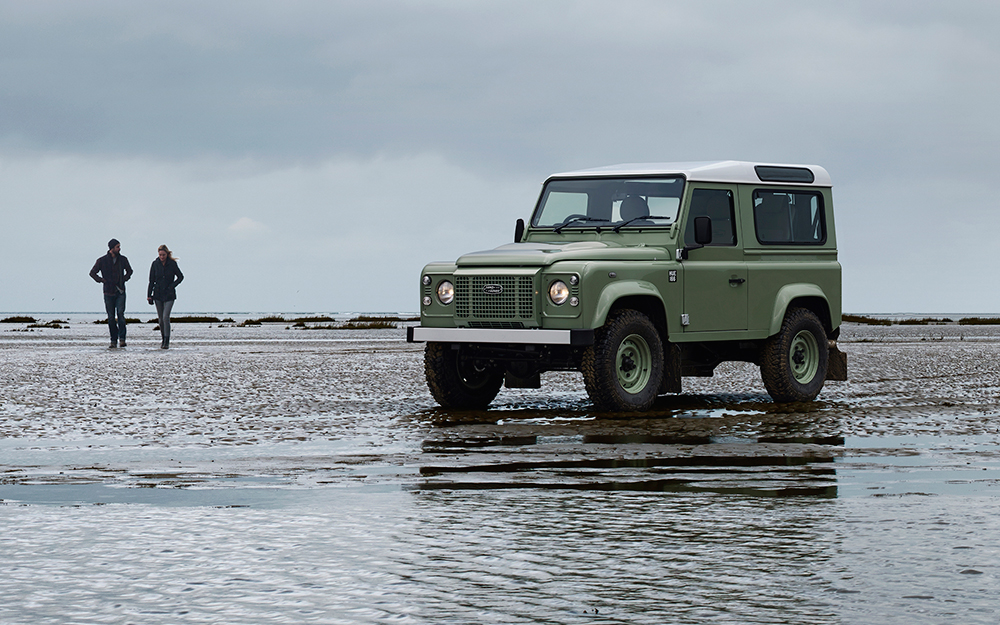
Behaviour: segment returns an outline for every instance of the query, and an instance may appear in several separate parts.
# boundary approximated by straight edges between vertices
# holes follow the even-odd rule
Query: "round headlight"
[[[431,284],[432,280],[430,276],[425,274],[422,278],[422,283],[424,286],[428,286]]]
[[[425,296],[422,298],[422,302],[424,306],[428,306],[432,304],[432,300],[430,296]]]
[[[560,305],[566,302],[571,294],[568,287],[562,280],[555,280],[549,287],[548,293],[551,301],[556,305]]]
[[[437,285],[437,296],[440,302],[446,305],[451,303],[454,299],[455,292],[454,291],[454,286],[450,281],[444,280]]]

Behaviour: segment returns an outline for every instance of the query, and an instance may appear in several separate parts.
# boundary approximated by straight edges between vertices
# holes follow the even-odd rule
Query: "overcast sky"
[[[129,311],[151,312],[143,299],[148,268],[161,242],[173,249],[186,276],[174,312],[385,312],[418,310],[418,278],[423,264],[508,242],[517,217],[528,217],[545,177],[554,172],[626,162],[730,159],[820,164],[832,174],[846,312],[1000,313],[997,176],[1000,171],[1000,2],[610,1],[205,2],[0,1],[0,312],[102,311],[101,289],[86,274],[114,236],[138,273],[129,284]]]

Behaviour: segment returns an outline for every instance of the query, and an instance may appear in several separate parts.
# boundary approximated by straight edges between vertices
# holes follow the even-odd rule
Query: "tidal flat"
[[[503,390],[489,411],[457,412],[437,408],[423,382],[422,347],[405,343],[405,330],[297,329],[286,324],[175,324],[169,350],[158,350],[159,336],[149,324],[130,324],[127,349],[108,350],[107,329],[88,316],[62,316],[60,327],[0,326],[0,623],[839,623],[991,623],[1000,616],[1000,326],[844,326],[840,346],[849,358],[849,382],[828,382],[816,403],[772,404],[753,365],[724,364],[712,378],[685,378],[682,395],[660,397],[653,411],[637,416],[593,411],[578,373],[545,373],[542,389]]]

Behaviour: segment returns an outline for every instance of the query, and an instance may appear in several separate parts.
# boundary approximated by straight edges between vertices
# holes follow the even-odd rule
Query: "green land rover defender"
[[[841,320],[841,267],[838,261],[830,176],[821,166],[715,162],[621,165],[553,175],[546,180],[529,224],[518,219],[513,244],[461,256],[455,263],[429,263],[421,274],[420,326],[407,328],[407,341],[424,342],[426,383],[439,405],[458,409],[486,407],[502,388],[540,388],[540,373],[558,370],[580,370],[592,402],[603,411],[642,411],[650,408],[659,394],[680,392],[682,376],[709,376],[725,360],[757,363],[767,391],[775,402],[812,401],[826,381],[847,379],[847,357],[835,347]]]

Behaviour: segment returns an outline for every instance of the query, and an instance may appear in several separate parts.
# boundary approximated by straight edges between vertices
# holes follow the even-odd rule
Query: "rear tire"
[[[581,367],[587,391],[592,401],[599,409],[619,412],[642,411],[650,409],[655,401],[663,374],[663,350],[660,336],[652,322],[643,314],[635,310],[625,309],[611,314],[603,327],[597,331],[594,345],[588,347],[584,353]]]
[[[485,409],[498,393],[503,382],[503,373],[486,367],[477,366],[472,360],[464,356],[461,348],[453,350],[449,344],[430,342],[425,346],[425,375],[428,387],[433,397],[442,407],[458,409]]]
[[[792,308],[786,314],[779,333],[768,339],[761,354],[761,374],[765,387],[774,401],[779,403],[813,401],[819,393],[825,382],[829,356],[827,335],[822,325],[815,313],[803,308]]]

